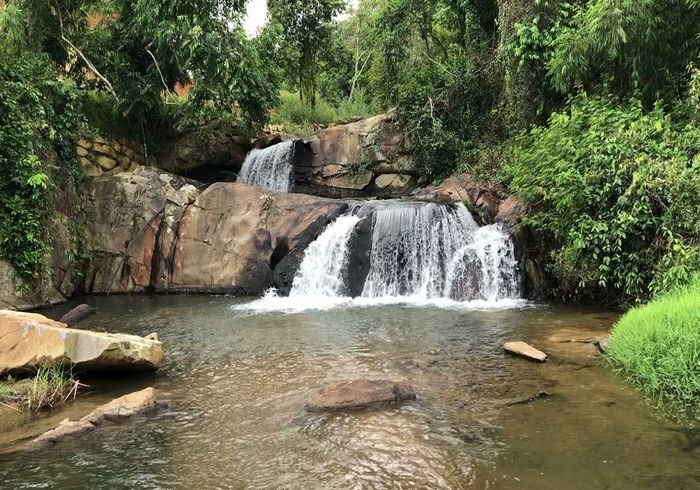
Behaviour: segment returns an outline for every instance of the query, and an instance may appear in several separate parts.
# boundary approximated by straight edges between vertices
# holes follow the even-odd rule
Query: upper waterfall
[[[282,192],[290,192],[293,187],[293,171],[294,141],[285,141],[264,149],[252,149],[246,158],[239,175],[239,181],[244,182],[260,187]]]

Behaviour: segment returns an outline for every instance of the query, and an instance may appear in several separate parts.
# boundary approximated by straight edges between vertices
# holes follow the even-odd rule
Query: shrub
[[[607,353],[612,362],[622,374],[652,396],[669,400],[684,408],[697,408],[700,401],[700,278],[696,278],[691,285],[679,290],[666,294],[643,306],[635,308],[626,313],[614,327]]]
[[[581,94],[572,100],[567,111],[552,114],[548,126],[535,128],[520,138],[513,151],[513,158],[506,171],[511,187],[519,197],[533,206],[534,215],[528,222],[542,233],[550,258],[550,269],[560,285],[559,294],[568,299],[595,299],[623,304],[638,301],[688,282],[694,271],[700,269],[700,219],[697,212],[700,207],[700,130],[697,126],[673,121],[659,104],[647,113],[638,99],[623,103],[611,97],[587,97]]]
[[[300,101],[297,93],[283,92],[280,98],[280,105],[271,113],[271,124],[284,124],[288,132],[302,136],[310,134],[313,130],[314,125],[344,122],[348,120],[371,115],[371,110],[364,100],[363,95],[360,91],[352,101],[345,100],[339,103],[338,107],[334,107],[321,98],[317,99],[316,106],[312,107],[310,103]]]

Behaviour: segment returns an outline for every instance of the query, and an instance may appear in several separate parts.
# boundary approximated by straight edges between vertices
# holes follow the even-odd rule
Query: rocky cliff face
[[[295,162],[295,189],[299,192],[328,197],[394,197],[408,194],[417,187],[417,178],[408,149],[408,143],[395,124],[395,116],[391,114],[381,115],[347,124],[337,125],[318,131],[307,139],[306,156],[302,152]]]
[[[184,179],[150,168],[141,168],[134,172],[94,179],[88,186],[88,198],[85,208],[93,260],[84,285],[85,293],[141,292],[150,289],[161,291],[213,292],[241,294],[259,294],[272,285],[275,268],[288,256],[298,256],[345,207],[344,203],[298,194],[280,194],[239,183],[219,183],[211,186],[201,193]]]

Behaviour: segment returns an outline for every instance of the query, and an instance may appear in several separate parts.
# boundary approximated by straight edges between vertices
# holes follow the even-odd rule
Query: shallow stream
[[[82,415],[98,404],[142,387],[155,386],[174,407],[152,418],[98,431],[37,454],[0,457],[0,488],[39,488],[76,489],[168,488],[325,489],[335,488],[644,489],[700,488],[700,435],[659,419],[638,394],[603,366],[591,344],[563,341],[591,339],[609,330],[616,313],[545,305],[485,310],[451,307],[387,305],[345,305],[337,308],[287,313],[247,309],[245,300],[225,297],[163,296],[82,298],[43,313],[55,318],[83,300],[98,307],[98,314],[86,322],[91,328],[144,335],[156,331],[165,345],[166,363],[158,373],[90,382],[92,391],[67,410],[31,423],[26,430],[43,431],[65,417]],[[327,414],[307,413],[303,407],[312,390],[322,385],[352,378],[385,378],[405,380],[415,387],[419,399],[400,407]],[[552,361],[540,365],[503,355],[501,344],[521,338],[550,353]],[[18,432],[1,423],[0,446]],[[522,404],[507,405],[530,397],[543,390],[549,397]]]

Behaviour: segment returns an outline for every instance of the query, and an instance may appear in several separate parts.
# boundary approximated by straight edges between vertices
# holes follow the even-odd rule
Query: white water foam
[[[348,214],[337,219],[308,247],[288,297],[281,297],[272,289],[261,299],[236,307],[259,312],[271,311],[296,312],[312,309],[324,310],[341,307],[365,307],[383,305],[427,306],[462,309],[500,309],[525,307],[528,303],[520,297],[518,271],[512,239],[502,225],[478,226],[464,205],[451,206],[429,203],[385,201],[365,204],[355,208]],[[350,242],[357,225],[364,219],[373,219],[370,261],[369,269],[360,297],[352,298],[344,295],[347,268],[357,266],[349,262]]]
[[[254,149],[249,152],[243,164],[238,180],[242,182],[272,190],[283,192],[291,192],[293,185],[293,171],[294,141],[285,141],[264,149]]]

